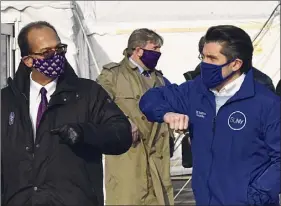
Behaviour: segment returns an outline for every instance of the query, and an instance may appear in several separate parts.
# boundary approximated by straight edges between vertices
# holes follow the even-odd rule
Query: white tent
[[[126,46],[129,35],[135,28],[147,27],[155,30],[164,37],[164,45],[162,49],[163,54],[159,61],[158,67],[171,82],[178,83],[184,82],[184,73],[195,68],[199,62],[198,57],[198,42],[210,26],[222,24],[231,24],[239,26],[246,30],[253,39],[257,37],[255,42],[254,66],[270,76],[276,86],[280,78],[280,7],[274,14],[260,34],[258,34],[280,1],[154,1],[1,1],[1,23],[14,25],[15,40],[21,28],[28,23],[33,21],[44,20],[54,25],[63,43],[69,44],[67,58],[79,76],[87,78],[95,79],[101,70],[103,65],[112,61],[117,62],[123,58],[122,53]],[[15,65],[18,65],[20,58],[17,44],[12,44],[15,51]],[[179,149],[172,160],[177,161],[181,156]]]
[[[197,45],[200,38],[210,26],[221,24],[234,24],[243,28],[254,38],[279,2],[275,1],[202,1],[104,1],[1,1],[1,23],[10,23],[15,25],[15,37],[23,26],[32,21],[46,20],[55,26],[63,41],[69,45],[67,57],[80,77],[95,79],[103,65],[111,61],[120,61],[123,50],[126,46],[130,32],[136,28],[145,27],[154,29],[164,37],[163,53],[158,66],[170,80],[171,82],[180,83],[184,81],[183,73],[194,69],[198,63],[198,52]],[[276,12],[275,18],[270,22],[258,39],[254,59],[254,65],[271,77],[276,85],[280,77],[280,32],[280,12]],[[19,61],[18,49],[16,46],[16,66]]]
[[[240,26],[246,30],[253,39],[256,36],[279,2],[277,1],[259,1],[255,2],[249,1],[178,1],[106,1],[91,1],[87,2],[79,1],[78,3],[83,11],[87,28],[87,33],[90,39],[94,39],[94,52],[99,65],[101,66],[109,61],[119,61],[122,57],[122,51],[126,46],[128,38],[132,30],[142,27],[146,27],[151,28],[159,32],[164,38],[163,54],[159,62],[158,66],[171,81],[177,83],[182,83],[184,80],[183,73],[189,70],[193,70],[199,62],[197,58],[198,54],[198,42],[200,38],[207,30],[211,25],[230,24]],[[275,85],[280,78],[280,46],[276,46],[280,44],[280,13],[276,11],[273,20],[269,22],[265,30],[259,37],[255,43],[257,43],[254,60],[254,65],[261,70],[273,78]]]
[[[53,25],[57,29],[58,33],[62,40],[62,42],[68,44],[68,48],[67,57],[70,63],[73,67],[78,75],[82,77],[95,79],[98,74],[96,67],[89,64],[89,58],[91,47],[85,40],[86,35],[83,34],[84,28],[80,19],[80,11],[75,6],[75,2],[69,1],[1,1],[1,24],[9,24],[14,25],[14,29],[15,37],[14,41],[15,57],[15,62],[16,70],[20,59],[20,55],[18,46],[16,42],[17,40],[17,36],[21,28],[30,22],[42,20],[47,21]]]

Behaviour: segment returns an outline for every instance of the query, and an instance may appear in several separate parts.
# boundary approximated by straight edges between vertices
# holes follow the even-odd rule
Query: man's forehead
[[[221,53],[222,46],[217,42],[208,42],[210,43],[205,43],[204,47],[203,48],[203,54],[206,55],[217,55]]]
[[[31,38],[38,37],[45,37],[49,36],[47,37],[57,38],[57,35],[55,31],[51,28],[44,26],[43,27],[37,28],[33,28],[28,32],[28,36]]]
[[[146,47],[153,48],[158,47],[156,48],[160,48],[162,46],[157,43],[149,41],[147,41]]]
[[[50,28],[46,27],[41,27],[43,28],[33,29],[28,33],[28,39],[31,47],[37,49],[35,50],[40,50],[48,48],[52,48],[58,45],[59,41],[59,40],[55,31]]]

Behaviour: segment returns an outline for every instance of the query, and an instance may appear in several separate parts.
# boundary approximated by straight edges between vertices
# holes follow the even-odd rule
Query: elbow
[[[128,120],[126,118],[125,122],[120,123],[115,125],[115,132],[114,137],[115,141],[111,141],[110,146],[106,148],[105,148],[104,152],[105,150],[104,154],[111,155],[120,155],[126,153],[130,148],[132,144],[132,139],[131,126]]]
[[[151,114],[151,106],[148,105],[150,104],[143,101],[140,101],[139,104],[139,108],[141,112],[145,115],[148,121],[152,122],[153,120],[151,117],[150,112]]]
[[[141,98],[139,102],[139,108],[144,115],[146,115],[150,112],[151,106],[151,102],[149,101],[149,97],[147,97],[147,93],[145,94],[141,97]]]
[[[130,140],[126,139],[128,140],[119,142],[119,145],[117,144],[118,145],[115,150],[112,151],[115,151],[110,154],[113,155],[120,155],[126,153],[130,148],[132,144],[132,138],[130,135]]]
[[[139,107],[141,111],[146,117],[148,121],[153,122],[157,122],[162,123],[163,121],[163,117],[162,113],[163,113],[161,109],[162,107],[160,102],[158,102],[154,103],[153,101],[149,101],[148,98],[144,97],[143,99],[142,97],[139,103]],[[155,106],[156,105],[158,106]]]
[[[115,155],[119,155],[127,152],[130,148],[132,144],[132,137],[131,126],[129,122],[129,125],[124,125],[123,130],[118,136],[117,134],[118,141],[117,145],[118,145],[116,148]]]

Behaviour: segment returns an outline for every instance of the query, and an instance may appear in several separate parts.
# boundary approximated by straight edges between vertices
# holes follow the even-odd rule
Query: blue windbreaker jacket
[[[168,86],[150,89],[141,99],[139,105],[141,110],[146,116],[149,121],[158,122],[163,122],[163,116],[168,112],[173,112],[189,115],[189,129],[192,134],[192,144],[193,164],[192,187],[197,205],[265,205],[269,204],[278,205],[280,188],[280,98],[264,86],[254,80],[252,70],[250,70],[247,74],[240,90],[221,107],[216,115],[215,95],[206,88],[202,82],[200,77],[182,84],[180,86],[173,84]]]

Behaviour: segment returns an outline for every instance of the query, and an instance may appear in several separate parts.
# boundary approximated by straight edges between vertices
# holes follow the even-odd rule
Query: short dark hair
[[[220,25],[218,26],[214,26],[209,28],[205,36],[205,43],[214,42],[220,43],[222,47],[221,53],[226,56],[227,60],[229,61],[235,58],[239,58],[243,61],[243,65],[240,69],[241,73],[247,73],[250,69],[252,67],[253,45],[250,36],[242,29],[232,25]]]
[[[133,50],[137,47],[145,47],[147,43],[147,41],[149,41],[161,47],[163,45],[164,41],[162,37],[158,34],[152,30],[145,28],[140,28],[142,29],[137,29],[133,31],[128,40],[127,51],[128,56],[131,56],[133,52]]]
[[[33,29],[38,29],[42,28],[47,27],[51,28],[56,34],[58,38],[59,39],[60,39],[56,30],[51,24],[45,21],[35,21],[37,22],[32,22],[23,27],[19,33],[18,38],[18,43],[21,53],[21,57],[27,56],[30,52],[30,46],[28,40],[28,33]]]
[[[205,36],[202,36],[200,39],[199,43],[198,44],[198,50],[200,54],[202,54],[205,42]]]

